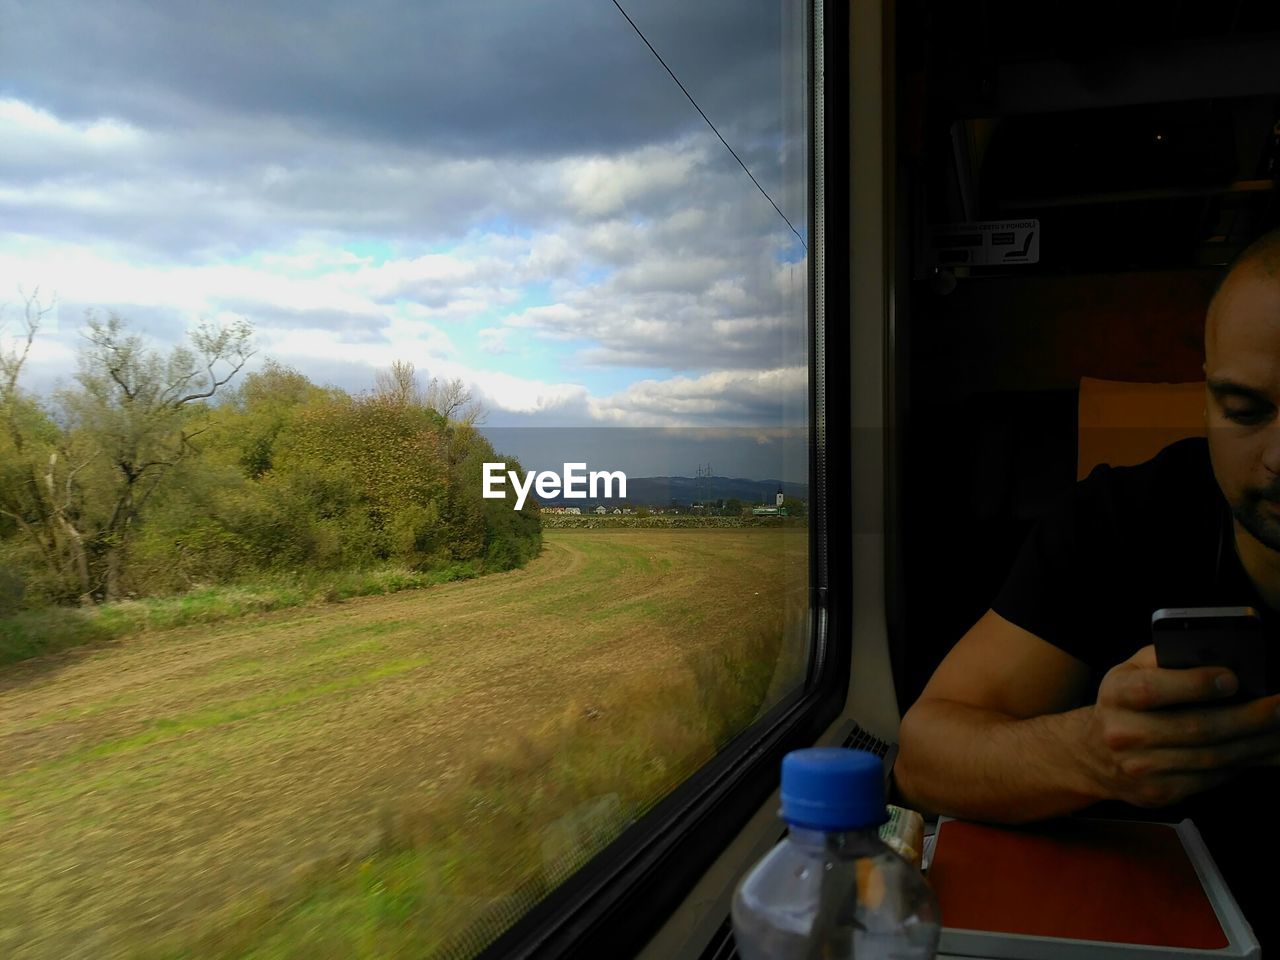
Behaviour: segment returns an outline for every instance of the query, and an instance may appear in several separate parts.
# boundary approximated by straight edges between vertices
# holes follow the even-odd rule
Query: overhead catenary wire
[[[617,0],[611,0],[615,6],[655,57],[720,141],[742,168],[752,182],[796,236],[807,253],[807,245],[804,239],[781,209],[759,182],[733,148],[720,133],[712,121],[697,103],[681,81]]]

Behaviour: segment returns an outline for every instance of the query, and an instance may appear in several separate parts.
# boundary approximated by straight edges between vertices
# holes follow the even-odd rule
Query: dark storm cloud
[[[533,222],[554,214],[555,206],[526,185],[515,186],[515,173],[488,160],[448,161],[397,148],[378,152],[366,144],[296,140],[271,142],[271,152],[249,158],[241,145],[255,139],[246,131],[241,142],[225,131],[200,131],[192,136],[167,138],[95,157],[76,145],[51,144],[49,164],[20,164],[0,158],[0,178],[19,189],[0,190],[0,215],[10,230],[111,247],[149,257],[184,260],[223,259],[289,241],[302,232],[433,243],[462,235],[473,223],[502,215]],[[219,157],[223,166],[209,170],[209,157]],[[323,162],[311,159],[323,152]]]
[[[608,0],[336,4],[312,0],[284,3],[0,1],[0,92],[45,113],[40,125],[21,124],[0,155],[0,214],[11,231],[114,247],[126,254],[195,261],[233,258],[316,231],[431,244],[453,241],[478,225],[500,221],[532,230],[565,218],[580,222],[620,212],[593,200],[593,192],[608,196],[612,169],[592,175],[557,168],[567,158],[633,157],[654,183],[623,198],[629,217],[659,218],[681,204],[694,203],[699,177],[724,173],[735,201],[765,203]],[[781,172],[784,125],[800,108],[783,97],[781,39],[795,3],[637,1],[632,14],[785,209],[793,209]],[[660,151],[701,141],[711,145],[693,168],[662,180]]]
[[[619,150],[671,139],[703,124],[612,4],[603,0],[443,0],[439,2],[296,0],[292,2],[102,2],[2,0],[4,71],[0,90],[77,121],[112,115],[147,129],[199,129],[233,116],[275,117],[306,128],[382,142],[431,146],[433,150],[459,156],[546,156]],[[724,0],[632,0],[630,13],[716,122],[738,135],[745,151],[779,122],[779,37],[786,3]]]
[[[326,142],[268,124],[256,130],[239,121],[227,129],[194,131],[190,136],[154,135],[133,131],[109,148],[94,144],[81,132],[65,127],[54,132],[25,131],[22,153],[0,150],[0,199],[0,215],[12,231],[117,247],[168,260],[224,259],[289,241],[301,233],[409,242],[415,246],[452,241],[481,224],[537,229],[565,221],[608,221],[623,215],[632,222],[651,222],[684,210],[714,207],[708,227],[729,238],[746,224],[756,232],[771,230],[782,221],[710,134],[608,157],[574,157],[532,162],[506,158],[443,158],[423,149],[345,141]],[[787,209],[802,209],[802,191],[775,171],[775,199]],[[604,233],[592,238],[593,252],[621,262],[632,254]],[[210,157],[220,158],[222,167],[210,166]]]

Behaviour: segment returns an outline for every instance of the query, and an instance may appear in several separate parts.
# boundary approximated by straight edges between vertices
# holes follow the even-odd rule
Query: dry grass
[[[466,955],[660,798],[798,677],[805,592],[804,530],[549,531],[543,555],[523,570],[325,608],[277,612],[210,627],[155,633],[10,668],[0,679],[0,955],[8,957],[364,957]]]

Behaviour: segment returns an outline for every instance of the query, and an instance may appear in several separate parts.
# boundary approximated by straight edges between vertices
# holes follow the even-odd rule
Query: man
[[[1196,823],[1265,949],[1280,896],[1280,884],[1273,882],[1277,806],[1280,802],[1280,718],[1280,694],[1226,706],[1239,681],[1225,668],[1159,669],[1150,642],[1150,614],[1161,607],[1252,606],[1261,612],[1269,641],[1269,689],[1280,690],[1280,295],[1280,229],[1250,246],[1230,270],[1210,304],[1205,329],[1207,438],[1174,443],[1145,464],[1126,468],[1099,467],[1077,486],[1069,501],[1039,521],[992,607],[949,653],[902,722],[895,780],[905,802],[920,809],[991,822],[1018,823],[1083,811],[1092,816],[1136,816],[1173,822],[1189,815]]]

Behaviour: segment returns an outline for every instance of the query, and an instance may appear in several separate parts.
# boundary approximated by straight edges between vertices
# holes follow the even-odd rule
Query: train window
[[[570,915],[634,922],[621,905],[657,873],[694,872],[764,792],[784,741],[805,742],[839,703],[821,602],[827,567],[828,484],[820,271],[815,26],[810,3],[452,3],[159,5],[126,0],[104,7],[66,1],[4,8],[0,277],[0,953],[11,957],[462,956],[550,937]]]

